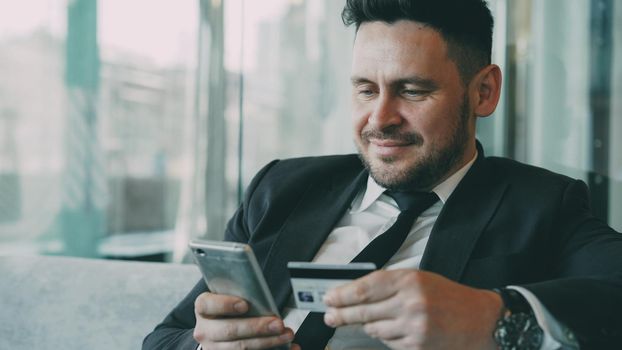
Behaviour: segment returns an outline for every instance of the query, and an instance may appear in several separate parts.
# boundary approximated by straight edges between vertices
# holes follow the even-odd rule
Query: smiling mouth
[[[402,157],[407,155],[416,144],[412,142],[407,142],[403,140],[370,139],[369,138],[368,143],[369,147],[368,152],[375,157],[379,157],[386,160],[395,160]]]
[[[396,127],[389,127],[382,130],[377,130],[369,129],[361,131],[361,139],[366,142],[371,146],[381,149],[390,150],[390,149],[397,150],[412,146],[422,146],[424,142],[423,137],[418,133],[414,131],[406,132],[402,132]]]
[[[405,147],[413,145],[413,143],[412,142],[408,142],[397,140],[375,139],[370,139],[369,142],[370,143],[376,146],[384,148],[390,148]]]

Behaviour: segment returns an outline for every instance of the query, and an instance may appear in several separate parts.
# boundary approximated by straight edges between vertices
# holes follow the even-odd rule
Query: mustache
[[[423,145],[424,141],[423,137],[419,133],[415,132],[402,132],[397,128],[393,127],[389,127],[381,130],[375,130],[371,129],[362,131],[361,134],[362,139],[368,141],[371,139],[386,140],[395,141],[401,143],[413,144],[414,145],[419,146]]]

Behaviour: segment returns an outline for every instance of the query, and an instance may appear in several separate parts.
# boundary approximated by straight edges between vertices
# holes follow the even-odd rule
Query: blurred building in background
[[[0,227],[0,254],[54,254],[123,259],[183,261],[190,237],[222,238],[225,225],[255,172],[274,158],[355,152],[350,135],[350,65],[353,28],[344,28],[340,16],[343,2],[330,0],[132,0],[26,0],[0,3]],[[478,135],[488,155],[506,156],[585,180],[591,187],[595,212],[618,230],[622,230],[622,147],[622,77],[622,5],[612,0],[490,0],[496,23],[493,60],[504,71],[504,91],[496,114],[479,122]]]

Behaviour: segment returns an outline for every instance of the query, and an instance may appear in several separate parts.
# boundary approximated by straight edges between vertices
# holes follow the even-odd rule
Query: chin
[[[387,156],[371,153],[367,148],[363,153],[363,148],[359,145],[357,145],[359,157],[373,179],[380,185],[385,188],[392,190],[427,190],[434,182],[437,177],[432,170],[435,166],[431,164],[430,157],[421,154],[422,150],[418,150],[418,152],[411,152],[394,156]]]
[[[365,162],[368,170],[373,179],[380,185],[386,188],[395,190],[400,189],[411,188],[413,187],[412,178],[413,169],[417,169],[417,164],[399,160],[394,157],[377,157]]]

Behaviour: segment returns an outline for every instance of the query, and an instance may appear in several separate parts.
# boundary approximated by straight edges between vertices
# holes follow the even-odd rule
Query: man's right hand
[[[237,297],[206,292],[198,296],[195,302],[195,308],[196,323],[193,335],[194,339],[199,342],[204,350],[229,349],[268,349],[280,345],[286,344],[292,341],[295,335],[292,329],[285,327],[283,321],[276,316],[258,317],[243,317],[248,311],[248,303],[244,300]],[[300,350],[300,346],[292,345],[291,350]]]

